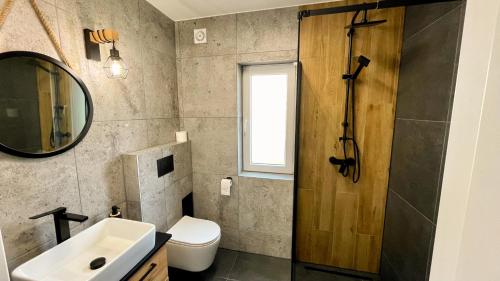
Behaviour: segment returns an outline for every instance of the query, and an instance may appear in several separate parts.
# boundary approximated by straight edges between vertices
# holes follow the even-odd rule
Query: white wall
[[[498,24],[499,0],[468,1],[465,19],[462,45],[452,119],[439,213],[430,280],[434,281],[473,280],[500,280],[500,270],[498,266],[498,258],[500,254],[500,205],[497,201],[500,197],[500,165],[497,160],[500,156],[500,30]]]

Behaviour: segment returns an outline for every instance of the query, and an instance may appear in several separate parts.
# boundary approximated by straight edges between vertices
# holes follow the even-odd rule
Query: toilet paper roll
[[[230,196],[230,191],[232,184],[232,179],[230,178],[226,178],[221,180],[221,195],[228,196]]]
[[[187,131],[178,131],[180,132],[176,132],[176,142],[180,143],[187,142],[188,138],[187,133]]]

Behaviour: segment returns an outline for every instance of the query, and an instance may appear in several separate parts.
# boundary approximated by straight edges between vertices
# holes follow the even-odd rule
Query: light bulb
[[[121,65],[116,61],[113,61],[111,67],[111,72],[113,76],[119,76],[121,75],[123,70]]]
[[[110,56],[105,63],[104,66],[105,71],[108,78],[119,79],[124,79],[127,77],[128,71],[128,67],[120,56],[118,50],[116,50],[114,46],[113,47],[110,51]]]

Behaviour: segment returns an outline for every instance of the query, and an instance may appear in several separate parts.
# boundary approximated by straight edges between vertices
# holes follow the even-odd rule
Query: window
[[[244,66],[242,73],[243,118],[242,157],[244,171],[289,174],[293,174],[294,152],[296,80],[296,69],[293,63],[285,64],[261,65]]]

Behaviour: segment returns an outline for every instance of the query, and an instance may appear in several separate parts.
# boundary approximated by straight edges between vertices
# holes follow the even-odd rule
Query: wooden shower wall
[[[346,68],[348,41],[344,27],[350,23],[353,13],[337,14],[304,18],[301,24],[300,57],[303,66],[301,107],[297,231],[297,257],[300,261],[370,272],[378,272],[379,268],[393,133],[398,79],[404,20],[404,8],[369,11],[369,20],[387,19],[387,23],[373,27],[357,29],[354,39],[353,68],[358,67],[356,56],[363,55],[371,59],[370,65],[363,70],[356,83],[356,134],[361,153],[361,180],[356,184],[352,183],[351,177],[343,178],[328,160],[330,156],[342,156],[342,148],[338,138],[343,134],[341,126],[345,96],[345,84],[341,78]],[[359,3],[363,1],[349,1],[307,6],[302,9],[313,9]]]

